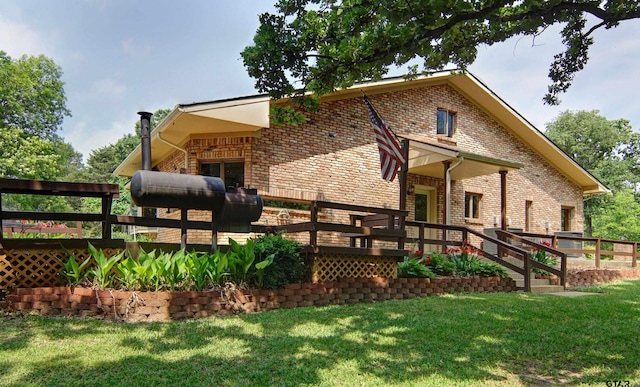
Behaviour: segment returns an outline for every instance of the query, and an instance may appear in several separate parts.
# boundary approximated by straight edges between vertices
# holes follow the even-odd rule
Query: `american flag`
[[[389,182],[394,180],[400,167],[406,162],[406,158],[400,146],[396,140],[394,135],[377,113],[364,93],[363,97],[368,110],[370,119],[373,126],[376,140],[379,149],[381,166],[381,174],[383,179]]]

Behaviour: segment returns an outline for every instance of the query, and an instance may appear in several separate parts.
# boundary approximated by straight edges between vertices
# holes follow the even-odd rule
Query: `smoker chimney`
[[[151,152],[150,129],[150,121],[152,113],[142,111],[137,113],[141,116],[140,120],[141,126],[141,139],[142,161],[142,170],[152,170],[151,159]]]

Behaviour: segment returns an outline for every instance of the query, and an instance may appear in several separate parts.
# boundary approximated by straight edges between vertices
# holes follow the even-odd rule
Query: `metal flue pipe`
[[[142,111],[137,113],[140,115],[141,131],[141,140],[142,162],[142,169],[149,171],[152,169],[151,153],[150,124],[150,120],[153,113],[147,112]]]

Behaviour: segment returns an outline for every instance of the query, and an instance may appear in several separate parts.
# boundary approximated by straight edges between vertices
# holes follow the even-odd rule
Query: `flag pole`
[[[370,115],[372,115],[372,122],[376,128],[380,123],[395,139],[396,143],[396,147],[398,146],[397,142],[399,141],[400,148],[399,150],[404,158],[403,162],[400,166],[399,176],[398,180],[400,184],[400,196],[398,206],[401,211],[407,211],[407,176],[409,168],[409,139],[400,139],[397,134],[388,126],[381,121],[376,125],[373,121],[375,117],[378,121],[380,117],[362,89],[360,89],[363,98],[370,109]],[[400,220],[400,228],[404,231],[404,219],[403,216]]]

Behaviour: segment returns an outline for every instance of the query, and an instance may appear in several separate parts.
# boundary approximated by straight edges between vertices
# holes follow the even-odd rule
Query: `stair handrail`
[[[557,269],[539,262],[531,258],[531,254],[526,255],[530,261],[528,267],[532,266],[547,271],[560,277],[561,284],[566,290],[567,268],[567,254],[550,246],[532,241],[523,237],[507,231],[501,230],[496,230],[496,234],[501,238],[510,239],[529,246],[533,249],[541,250],[556,256],[560,258],[560,270]]]
[[[635,241],[608,239],[609,238],[588,237],[582,236],[582,237],[554,234],[554,235],[525,232],[517,232],[514,234],[524,237],[546,239],[550,239],[553,248],[558,248],[558,240],[563,240],[585,242],[593,242],[595,245],[595,250],[584,249],[571,249],[563,248],[567,253],[588,254],[593,254],[595,259],[595,268],[601,268],[601,255],[624,256],[631,256],[631,267],[636,268],[639,254],[638,249],[640,242]],[[631,252],[621,251],[615,251],[615,245],[625,245],[630,247]],[[612,250],[603,250],[602,243],[609,243],[613,245]]]
[[[424,237],[424,229],[427,228],[439,229],[445,231],[459,231],[461,234],[461,241],[447,240],[444,235],[443,231],[443,241],[427,240],[431,243],[444,245],[442,247],[451,246],[458,246],[464,244],[470,234],[476,236],[484,242],[489,242],[495,244],[500,252],[508,252],[517,257],[521,256],[524,263],[524,268],[521,268],[501,258],[500,254],[494,255],[482,249],[477,248],[477,250],[482,251],[484,257],[493,261],[504,267],[508,268],[519,274],[523,275],[524,279],[524,291],[531,292],[530,268],[528,256],[531,252],[480,232],[465,226],[450,225],[446,225],[435,223],[430,223],[419,221],[406,221],[406,226],[419,227],[420,230],[418,238],[407,238],[407,241],[416,240],[420,250],[423,250],[425,240]]]

